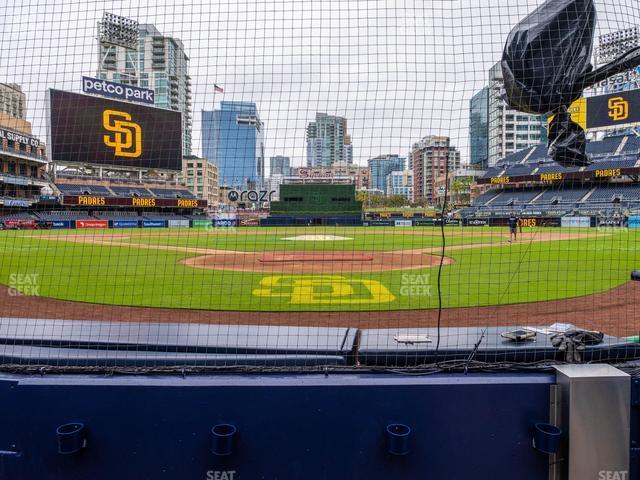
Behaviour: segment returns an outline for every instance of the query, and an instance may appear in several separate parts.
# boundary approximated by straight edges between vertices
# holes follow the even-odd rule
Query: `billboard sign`
[[[180,112],[52,89],[49,91],[51,159],[56,162],[87,163],[142,168],[182,170],[182,128]]]
[[[27,207],[31,206],[31,202],[27,200],[13,199],[7,199],[5,200],[4,201],[4,205],[8,207]]]
[[[260,217],[258,216],[254,216],[250,217],[245,217],[241,219],[240,220],[240,225],[243,226],[259,226],[260,224]]]
[[[228,213],[223,212],[219,213],[216,213],[214,217],[214,225],[217,227],[236,227],[238,224],[237,215],[234,213]]]
[[[450,218],[446,218],[444,221],[445,226],[459,226],[461,223],[459,219]],[[437,226],[442,225],[442,218],[434,218],[433,221],[433,225]]]
[[[274,190],[248,190],[240,191],[236,190],[232,190],[228,192],[227,197],[230,202],[270,202],[273,195],[277,192]]]
[[[142,103],[150,105],[154,105],[154,91],[150,89],[129,85],[83,76],[82,79],[82,88],[85,93],[122,100]]]
[[[64,205],[70,205],[98,207],[105,206],[119,206],[141,208],[169,207],[184,208],[203,208],[207,206],[207,201],[198,199],[179,199],[128,197],[110,197],[90,195],[63,195],[61,203]]]
[[[70,229],[71,227],[71,221],[67,220],[56,220],[51,222],[51,225],[52,229]]]
[[[395,220],[394,222],[394,226],[397,227],[410,227],[413,225],[413,221],[411,220]]]
[[[590,217],[571,216],[561,218],[561,227],[585,228],[589,228],[591,225],[591,221]]]
[[[625,219],[622,217],[597,217],[597,227],[622,227],[625,223]]]
[[[476,227],[483,226],[488,226],[489,224],[489,220],[487,219],[469,218],[471,219],[467,219],[464,221],[464,225],[469,226],[478,226]]]
[[[21,219],[7,219],[0,221],[0,223],[3,223],[5,227],[10,228],[17,228],[32,229],[36,227],[37,225],[35,220]]]
[[[640,65],[632,70],[615,75],[604,80],[596,84],[595,87],[602,89],[608,88],[609,89],[615,91],[625,90],[624,86],[631,85],[638,85],[640,81]]]
[[[40,146],[40,140],[35,137],[3,128],[0,128],[0,141],[5,140],[13,142],[16,144],[36,148]]]
[[[105,229],[109,228],[109,220],[76,220],[75,225],[76,229]]]
[[[139,226],[139,222],[135,220],[113,220],[112,223],[111,227],[114,228],[138,228]]]
[[[216,219],[214,220],[215,224],[215,227],[236,227],[237,225],[237,220],[235,219]]]
[[[190,226],[190,221],[188,220],[168,220],[168,227],[171,228],[189,228]]]
[[[640,216],[634,215],[628,217],[628,227],[631,228],[640,228]]]
[[[414,220],[413,222],[415,226],[434,226],[434,221],[433,217],[428,219]]]
[[[142,227],[145,228],[163,228],[167,226],[166,221],[158,220],[144,220],[142,223]]]
[[[205,220],[196,219],[192,220],[192,227],[196,228],[199,227],[208,227],[212,226],[212,221],[210,220]]]
[[[640,89],[631,90],[590,97],[581,98],[572,103],[569,109],[572,120],[584,129],[593,129],[622,126],[636,123],[640,123]],[[550,123],[553,116],[548,119]]]

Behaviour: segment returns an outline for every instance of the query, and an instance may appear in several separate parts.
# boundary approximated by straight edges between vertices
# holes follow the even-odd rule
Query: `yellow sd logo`
[[[608,106],[609,110],[608,114],[614,121],[619,121],[626,120],[629,116],[629,102],[622,97],[614,97],[608,100]]]
[[[283,298],[289,299],[289,303],[294,305],[315,304],[357,304],[388,303],[395,300],[394,295],[383,285],[377,281],[367,280],[355,280],[340,276],[326,275],[328,276],[273,276],[263,278],[259,284],[261,288],[253,290],[253,295],[260,297]]]
[[[108,134],[103,136],[104,144],[115,149],[115,156],[135,158],[139,157],[142,153],[142,134],[140,125],[131,121],[132,117],[128,113],[114,110],[105,110],[103,113],[103,127],[107,130],[114,133],[112,135]]]

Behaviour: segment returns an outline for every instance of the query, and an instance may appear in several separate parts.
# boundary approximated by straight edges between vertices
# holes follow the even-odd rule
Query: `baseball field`
[[[1,315],[48,318],[102,318],[130,320],[137,316],[148,320],[234,323],[335,324],[363,323],[430,326],[434,322],[440,295],[446,324],[518,323],[521,316],[542,321],[553,320],[608,325],[609,331],[637,331],[640,323],[634,306],[640,292],[628,281],[631,270],[640,267],[640,233],[628,229],[606,230],[588,229],[526,228],[515,243],[510,243],[507,229],[446,227],[444,258],[440,228],[349,227],[174,230],[146,229],[118,230],[0,231]],[[438,266],[442,260],[441,289],[437,288]]]

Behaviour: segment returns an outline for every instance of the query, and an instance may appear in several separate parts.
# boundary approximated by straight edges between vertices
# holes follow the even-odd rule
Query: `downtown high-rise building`
[[[405,197],[409,203],[413,202],[413,190],[414,186],[413,175],[413,170],[405,170],[401,171],[393,171],[386,177],[386,195],[397,195]]]
[[[270,169],[269,174],[271,176],[278,175],[287,176],[291,175],[291,166],[290,157],[278,155],[276,156],[270,157],[269,164]]]
[[[353,163],[353,149],[350,136],[347,132],[347,120],[342,117],[329,115],[325,113],[316,113],[315,121],[309,122],[307,126],[306,133],[307,167],[329,167],[335,163]]]
[[[404,170],[406,167],[406,159],[400,157],[396,154],[385,154],[368,160],[368,166],[370,170],[371,184],[371,189],[380,191],[382,193],[386,193],[387,187],[387,177],[391,172]]]
[[[7,128],[29,134],[32,132],[31,123],[26,120],[26,96],[20,85],[11,83],[11,84],[0,83],[0,127]]]
[[[22,90],[20,85],[16,84],[10,84],[0,83],[0,112],[18,119],[26,120],[26,95]]]
[[[502,74],[501,64],[497,63],[489,70],[489,83],[487,96],[488,122],[488,129],[487,133],[488,143],[487,166],[493,166],[508,154],[546,142],[547,138],[547,121],[545,116],[527,114],[508,108],[503,96],[504,90],[504,80]],[[472,137],[469,144],[473,144],[479,139]]]
[[[101,24],[98,28],[98,78],[120,83],[137,86],[154,90],[155,106],[182,112],[182,143],[183,155],[187,156],[191,154],[192,146],[192,102],[191,79],[188,72],[189,60],[181,40],[161,34],[154,25],[144,24],[138,25],[137,45],[125,46],[106,41],[100,34]]]
[[[489,89],[486,87],[476,93],[472,98],[470,103],[469,143],[469,162],[472,167],[481,169],[486,168],[488,164],[489,142]]]
[[[263,125],[258,114],[257,105],[253,102],[229,101],[221,101],[219,110],[207,111],[202,111],[202,146],[203,156],[218,166],[220,186],[254,189],[263,186],[265,178]]]
[[[457,170],[460,166],[461,157],[459,152],[456,147],[450,145],[450,137],[444,136],[426,136],[418,142],[414,143],[410,152],[413,175],[413,196],[414,200],[425,200],[427,204],[434,205],[436,200],[436,187],[437,179],[446,174],[447,170],[450,172]]]

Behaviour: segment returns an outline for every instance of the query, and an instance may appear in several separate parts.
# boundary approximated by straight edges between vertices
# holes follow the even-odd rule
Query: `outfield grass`
[[[432,229],[398,230],[354,229],[321,228],[302,230],[292,230],[284,228],[267,229],[252,232],[240,231],[238,235],[215,232],[210,234],[185,233],[179,236],[155,236],[132,238],[130,243],[158,244],[165,245],[238,251],[263,252],[287,250],[356,250],[389,251],[439,247],[443,244],[440,232]],[[504,241],[505,237],[500,235],[467,237],[461,236],[454,232],[447,232],[446,245],[461,245],[475,243],[487,243]],[[315,242],[311,241],[293,241],[284,239],[309,234],[314,235],[331,235],[345,238],[345,240]]]
[[[179,264],[180,259],[192,257],[195,253],[120,246],[106,246],[63,241],[65,235],[85,235],[90,238],[107,235],[147,234],[152,236],[130,240],[147,244],[246,251],[298,250],[304,249],[393,250],[437,247],[441,245],[438,228],[424,228],[418,236],[415,229],[371,228],[323,228],[244,229],[211,235],[191,230],[182,230],[178,236],[164,236],[167,230],[54,231],[30,232],[0,231],[0,283],[14,287],[21,275],[36,275],[39,294],[47,297],[106,304],[247,311],[390,310],[431,308],[437,306],[436,268],[345,275],[337,284],[346,284],[352,293],[345,298],[331,297],[328,302],[316,301],[305,303],[303,298],[292,299],[290,280],[275,287],[260,286],[268,276],[262,273],[198,269]],[[456,261],[442,269],[442,296],[444,307],[476,306],[549,300],[586,295],[610,289],[627,281],[630,271],[640,267],[640,234],[630,230],[606,232],[599,237],[452,250],[446,254]],[[447,228],[447,245],[494,243],[504,240],[505,230],[485,228],[463,230],[467,232],[490,232],[490,235],[463,237],[461,228]],[[341,242],[288,242],[280,238],[302,234],[323,234],[349,237],[353,240]],[[362,281],[372,281],[383,286],[390,294],[380,302],[372,297],[370,286]],[[319,284],[313,287],[319,294],[331,292],[331,285]],[[268,296],[255,294],[261,290],[271,292]],[[591,230],[575,229],[581,233],[596,233]],[[52,235],[61,236],[55,240],[45,240]],[[559,232],[572,232],[567,229],[550,229]]]

